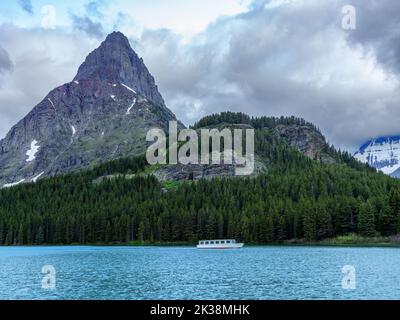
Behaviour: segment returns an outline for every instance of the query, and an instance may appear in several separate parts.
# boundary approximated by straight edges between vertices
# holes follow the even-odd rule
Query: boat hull
[[[243,247],[245,245],[242,243],[235,243],[233,244],[227,244],[223,245],[219,244],[210,245],[212,244],[206,245],[197,245],[197,248],[200,249],[220,249],[218,250],[225,249],[239,249]]]

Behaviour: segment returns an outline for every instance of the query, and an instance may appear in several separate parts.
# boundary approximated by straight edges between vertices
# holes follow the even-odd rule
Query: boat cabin
[[[199,241],[199,244],[202,245],[211,245],[228,244],[235,244],[236,242],[236,240],[208,240],[206,241],[202,240],[204,241]]]

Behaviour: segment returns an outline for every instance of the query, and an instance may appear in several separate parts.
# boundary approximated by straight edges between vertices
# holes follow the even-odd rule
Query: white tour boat
[[[228,240],[200,240],[197,246],[198,249],[236,249],[244,247],[244,243],[237,243],[236,240],[230,239],[226,239]]]

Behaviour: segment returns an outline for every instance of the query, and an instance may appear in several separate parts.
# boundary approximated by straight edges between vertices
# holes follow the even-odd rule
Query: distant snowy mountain
[[[371,166],[381,171],[386,174],[397,177],[400,177],[400,136],[389,136],[387,137],[380,137],[369,141],[362,145],[360,149],[355,153],[354,157],[363,163],[367,163]]]

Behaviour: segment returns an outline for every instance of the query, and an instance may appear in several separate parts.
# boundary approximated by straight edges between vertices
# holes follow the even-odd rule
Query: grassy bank
[[[138,241],[133,241],[126,244],[124,245],[133,246],[194,246],[194,243],[190,242],[158,242],[142,241],[144,242]]]
[[[386,237],[377,236],[375,237],[363,237],[356,234],[351,234],[347,235],[344,235],[319,241],[315,241],[311,242],[303,239],[297,240],[297,239],[285,241],[284,245],[295,245],[318,246],[348,246],[371,247],[391,247],[400,246],[398,236]]]
[[[270,243],[246,242],[245,247],[260,246],[323,246],[364,247],[400,247],[400,236],[382,237],[378,236],[374,237],[362,237],[356,234],[349,234],[319,241],[307,241],[304,239],[294,239]],[[163,242],[157,241],[133,241],[129,242],[111,242],[105,243],[101,242],[91,243],[54,244],[43,244],[37,246],[116,246],[149,247],[153,246],[170,247],[183,246],[190,247],[194,247],[198,242],[187,242],[183,241],[177,242],[167,241]],[[34,245],[23,245],[26,246],[36,246]]]
[[[321,241],[322,244],[329,245],[335,245],[344,246],[348,245],[367,246],[385,246],[398,245],[400,244],[395,242],[389,237],[362,237],[358,235],[354,234],[339,236],[334,238]]]
[[[307,241],[304,239],[293,239],[280,242],[267,243],[249,242],[244,243],[247,246],[348,246],[371,247],[391,247],[400,246],[399,240],[397,236],[389,237],[363,237],[356,234],[348,234],[350,235],[339,236],[332,238],[319,241]],[[167,242],[133,241],[135,242],[123,243],[116,243],[111,245],[143,246],[189,246],[193,247],[198,243],[190,242]]]

